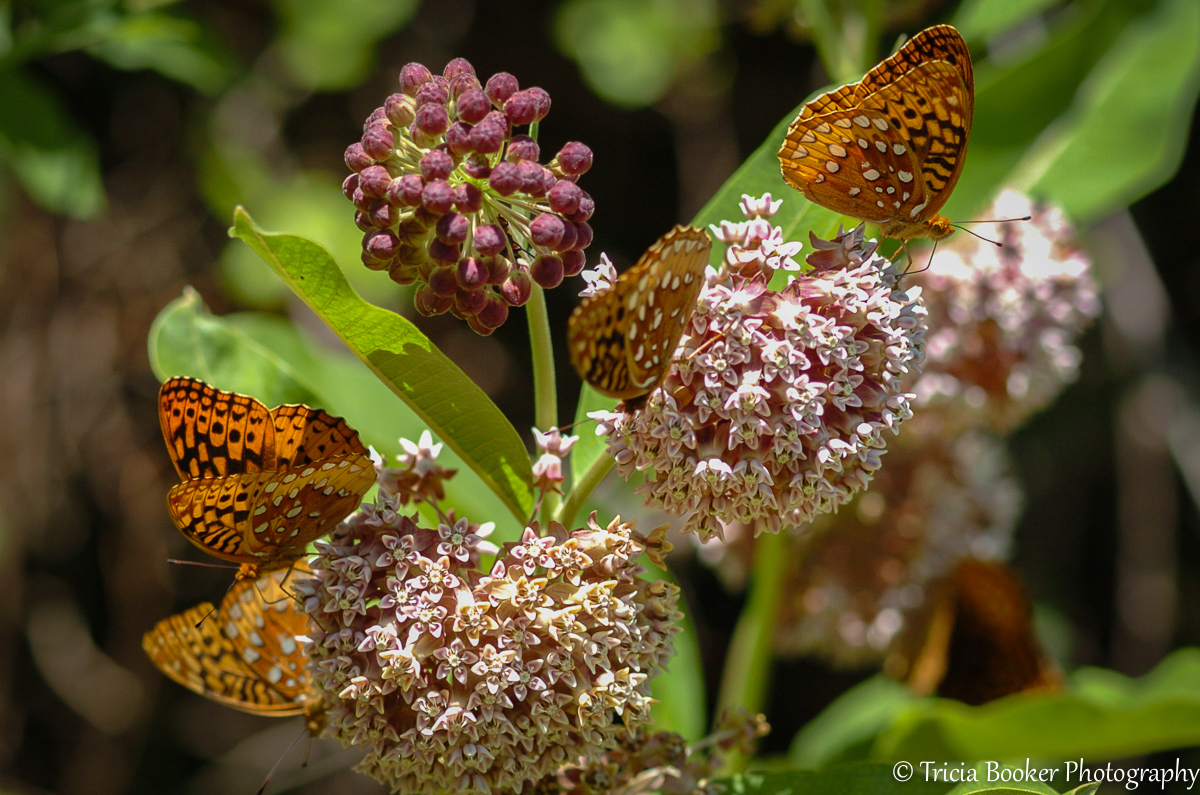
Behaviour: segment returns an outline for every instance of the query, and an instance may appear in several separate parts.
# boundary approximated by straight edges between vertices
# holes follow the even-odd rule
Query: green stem
[[[555,518],[565,526],[570,528],[576,516],[587,500],[615,465],[615,460],[605,452],[599,456],[585,472],[580,475],[560,507]]]
[[[535,426],[544,432],[558,425],[558,415],[552,339],[544,290],[534,283],[530,299],[526,305],[526,310],[530,334],[535,405]],[[560,496],[555,493],[548,493],[543,503],[543,512],[550,516],[558,507]]]
[[[747,603],[739,619],[729,645],[715,716],[719,718],[725,710],[742,706],[754,714],[762,711],[768,687],[777,624],[783,590],[783,581],[789,554],[793,552],[789,539],[784,533],[766,533],[759,535],[754,544],[754,564]]]
[[[539,430],[545,431],[557,425],[557,402],[552,341],[544,290],[535,284],[526,307],[531,343],[533,376],[535,399],[535,422]]]

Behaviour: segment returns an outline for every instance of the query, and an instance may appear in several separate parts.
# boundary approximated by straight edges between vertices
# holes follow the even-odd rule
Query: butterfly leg
[[[263,592],[259,584],[262,578],[254,581],[254,586],[263,602],[268,605],[274,605],[290,599],[303,609],[303,602],[297,597],[285,588],[286,584],[296,570],[296,561],[293,561],[286,570],[283,577],[276,585],[285,596],[274,600],[269,599]]]

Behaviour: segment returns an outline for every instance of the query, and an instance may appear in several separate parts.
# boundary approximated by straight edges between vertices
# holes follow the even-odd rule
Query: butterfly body
[[[629,401],[640,399],[653,390],[664,378],[679,340],[693,312],[698,296],[705,283],[704,274],[711,248],[711,240],[703,230],[679,225],[662,237],[606,291],[588,297],[572,312],[568,327],[570,361],[582,379],[603,395]]]
[[[308,543],[328,532],[357,506],[375,479],[374,467],[356,432],[341,419],[304,405],[285,405],[270,410],[254,398],[216,389],[194,378],[171,378],[160,390],[160,420],[169,452],[182,481],[168,493],[168,509],[177,526],[190,541],[213,556],[242,565],[238,579],[254,579],[263,572],[287,566],[303,553]]]
[[[161,621],[143,637],[143,648],[154,664],[169,678],[198,694],[231,707],[255,714],[279,717],[306,715],[311,733],[319,731],[323,711],[319,697],[311,684],[306,658],[296,637],[307,634],[308,620],[282,586],[285,572],[277,572],[258,581],[244,580],[234,584],[216,612],[208,602]],[[298,569],[308,572],[303,564]]]
[[[871,70],[860,82],[842,86],[805,104],[787,134],[778,154],[784,179],[811,201],[836,211],[880,226],[882,235],[905,240],[918,237],[942,238],[954,231],[949,221],[939,213],[961,175],[973,114],[973,70],[967,45],[952,26],[938,25],[920,32],[894,54]]]

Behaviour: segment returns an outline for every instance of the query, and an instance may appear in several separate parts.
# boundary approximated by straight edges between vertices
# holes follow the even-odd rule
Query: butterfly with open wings
[[[345,421],[321,410],[295,404],[269,409],[254,397],[220,390],[196,379],[179,377],[167,380],[160,389],[159,412],[164,439],[182,482],[170,490],[167,503],[173,520],[188,539],[213,556],[242,565],[237,578],[255,580],[261,573],[290,565],[317,538],[329,532],[358,505],[375,480],[375,468],[358,435]]]

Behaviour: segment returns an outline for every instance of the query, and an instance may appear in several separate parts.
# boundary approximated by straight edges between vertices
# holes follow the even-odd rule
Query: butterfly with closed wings
[[[205,620],[215,609],[206,602],[163,620],[143,636],[143,648],[153,663],[167,676],[192,691],[220,703],[253,714],[277,717],[305,715],[310,733],[318,734],[324,717],[321,699],[311,685],[306,659],[296,638],[307,633],[308,618],[298,610],[293,597],[282,588],[287,572],[277,571],[257,581],[247,579],[236,582],[225,596],[214,620]],[[296,568],[307,573],[307,567],[300,563]]]
[[[805,104],[789,128],[778,155],[784,180],[813,202],[837,212],[879,225],[883,236],[906,240],[919,237],[942,239],[953,232],[951,222],[939,213],[954,189],[963,168],[973,115],[974,85],[970,53],[960,34],[950,25],[937,25],[919,32],[898,51],[869,71],[860,82],[844,85]]]
[[[624,400],[627,409],[634,409],[665,378],[674,353],[705,282],[704,276],[712,243],[704,229],[677,225],[649,248],[634,266],[625,271],[608,289],[586,298],[573,312],[568,323],[568,343],[571,362],[582,379],[603,395]]]

